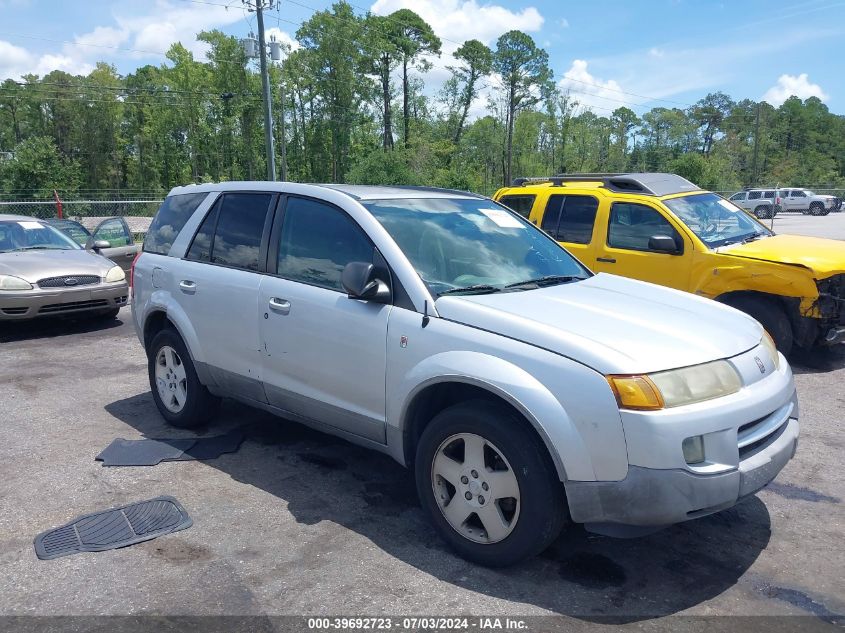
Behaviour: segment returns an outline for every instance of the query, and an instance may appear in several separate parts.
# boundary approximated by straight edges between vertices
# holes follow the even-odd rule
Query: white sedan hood
[[[444,296],[436,301],[436,309],[441,317],[519,340],[579,361],[605,374],[645,373],[693,365],[737,355],[758,345],[763,334],[762,327],[753,319],[738,311],[713,301],[672,289],[608,274],[599,274],[587,280],[539,289],[481,295]]]

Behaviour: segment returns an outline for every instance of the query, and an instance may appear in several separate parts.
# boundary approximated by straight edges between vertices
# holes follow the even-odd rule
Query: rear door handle
[[[610,258],[598,257],[597,260],[598,262],[611,263],[616,263],[617,260],[614,258]]]
[[[195,282],[190,280],[183,280],[178,284],[182,292],[188,294],[195,294],[197,286]]]
[[[274,297],[269,300],[269,308],[273,311],[283,315],[289,314],[291,306],[290,301]]]

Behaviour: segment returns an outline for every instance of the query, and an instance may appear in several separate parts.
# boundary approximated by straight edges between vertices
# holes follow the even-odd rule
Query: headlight
[[[0,275],[0,291],[32,290],[33,286],[29,282],[17,277],[5,275]]]
[[[117,282],[125,280],[125,274],[120,266],[115,266],[110,269],[105,279],[106,282]]]
[[[770,355],[773,360],[776,369],[779,369],[780,365],[780,356],[777,349],[773,339],[768,333],[764,331],[764,335],[761,341],[761,345],[766,348]]]
[[[727,361],[716,361],[700,365],[646,375],[622,376],[608,376],[607,378],[621,408],[640,410],[653,410],[691,404],[728,395],[739,391],[742,385],[739,375]]]

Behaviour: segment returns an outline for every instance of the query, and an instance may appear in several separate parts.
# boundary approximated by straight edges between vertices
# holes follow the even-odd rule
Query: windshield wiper
[[[457,287],[437,293],[440,295],[454,294],[460,292],[485,293],[500,292],[501,288],[487,284],[479,284],[463,287]]]
[[[31,246],[21,247],[13,250],[17,251],[38,250],[68,250],[60,247],[49,246],[43,245],[38,245],[36,246]]]
[[[570,282],[584,279],[584,277],[577,275],[547,275],[542,277],[515,282],[505,286],[505,288],[514,288],[523,286],[534,285],[541,287]]]

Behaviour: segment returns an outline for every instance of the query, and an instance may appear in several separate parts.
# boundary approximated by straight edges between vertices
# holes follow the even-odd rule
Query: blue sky
[[[464,39],[477,38],[493,46],[498,35],[511,28],[523,29],[548,51],[556,81],[583,105],[602,115],[624,104],[641,113],[654,106],[683,107],[718,89],[735,98],[765,99],[777,105],[791,94],[820,97],[834,113],[845,114],[845,0],[591,0],[353,0],[356,12],[389,13],[401,7],[412,8],[430,22],[444,41],[444,54],[435,64],[426,81],[435,87],[448,76],[449,55]],[[31,72],[43,74],[54,68],[85,74],[99,59],[113,64],[124,74],[141,65],[165,63],[162,53],[177,39],[201,56],[203,47],[192,39],[197,30],[216,28],[240,37],[255,27],[255,16],[244,11],[239,0],[0,0],[0,78]],[[330,4],[327,0],[285,0],[268,15],[268,27],[287,42],[301,21]],[[484,99],[475,104],[477,113],[483,111]]]

